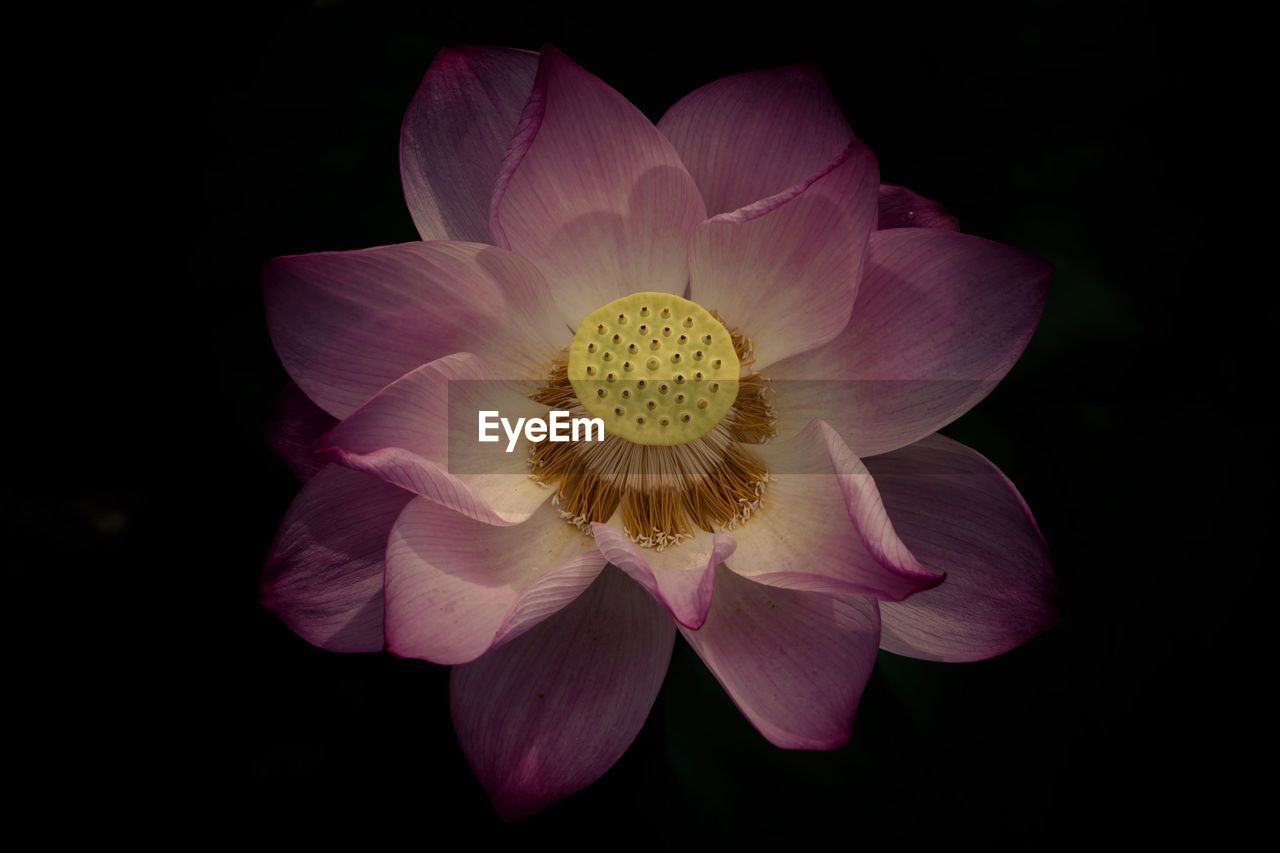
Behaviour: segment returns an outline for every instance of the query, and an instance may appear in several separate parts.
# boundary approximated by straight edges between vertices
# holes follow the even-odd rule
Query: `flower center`
[[[606,522],[615,517],[635,542],[659,550],[676,545],[703,530],[732,529],[746,521],[760,507],[769,473],[749,448],[774,436],[773,415],[765,396],[767,381],[750,370],[750,342],[697,304],[670,294],[643,292],[610,302],[584,320],[564,358],[555,360],[547,379],[531,397],[547,407],[603,418],[607,428],[604,442],[538,442],[533,445],[529,462],[533,479],[555,490],[552,500],[564,519],[589,535],[592,522]]]
[[[738,397],[740,362],[731,334],[715,316],[694,302],[668,293],[638,292],[612,301],[588,315],[581,323],[569,349],[567,376],[580,402],[590,414],[603,420],[607,431],[637,444],[669,446],[688,443],[704,436],[727,416]]]

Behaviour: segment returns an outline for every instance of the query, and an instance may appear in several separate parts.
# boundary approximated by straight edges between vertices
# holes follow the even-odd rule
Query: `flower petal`
[[[709,216],[732,211],[781,192],[798,183],[833,160],[855,137],[816,66],[796,65],[729,76],[696,90],[673,105],[657,125],[670,140],[702,192]]]
[[[711,603],[716,567],[734,552],[735,543],[731,536],[700,531],[692,538],[660,551],[638,546],[615,521],[608,524],[594,523],[592,527],[598,547],[610,562],[620,568],[664,605],[681,625],[696,629],[703,624]]]
[[[269,332],[283,365],[307,396],[335,417],[345,417],[390,383],[414,368],[452,352],[469,351],[489,356],[513,377],[542,378],[572,333],[557,317],[546,282],[531,263],[496,247],[470,243],[418,242],[347,252],[322,253],[277,258],[263,270]]]
[[[867,460],[888,510],[902,538],[925,564],[947,572],[945,583],[902,602],[882,604],[882,649],[913,657],[944,661],[973,661],[995,656],[1023,643],[1057,623],[1056,586],[1047,548],[1030,511],[1015,487],[992,463],[970,448],[937,434],[900,450]]]
[[[882,230],[894,228],[915,227],[951,231],[959,231],[958,221],[937,202],[919,195],[904,187],[886,184],[881,184],[879,191],[879,212],[877,229]]]
[[[1027,253],[970,235],[922,228],[877,231],[871,236],[868,268],[847,327],[831,344],[775,364],[769,370],[779,435],[784,436],[818,418],[829,421],[861,459],[906,445],[953,421],[982,399],[1010,369],[1027,345],[1044,309],[1052,268],[1044,261]]]
[[[406,202],[422,240],[490,241],[489,202],[503,159],[533,85],[538,62],[537,53],[496,47],[467,46],[442,50],[433,61],[406,112],[401,132],[400,151],[401,175]]]
[[[770,472],[761,507],[733,532],[739,548],[725,562],[736,573],[766,585],[814,591],[864,595],[895,601],[942,583],[943,577],[922,567],[895,532],[869,472],[833,429],[823,422],[815,422],[791,439],[752,448]]]
[[[759,584],[726,570],[717,577],[715,598],[705,625],[699,631],[680,630],[748,719],[772,744],[794,749],[832,749],[847,743],[858,703],[875,662],[879,632],[877,605],[873,599],[782,589]]]
[[[546,417],[547,409],[532,402],[509,383],[498,380],[483,360],[471,353],[459,353],[441,358],[410,372],[387,387],[316,442],[316,455],[372,474],[475,519],[495,525],[517,524],[529,518],[551,493],[530,478],[527,466],[530,443],[522,436],[510,453],[505,438],[489,445],[477,442],[477,413],[484,410],[500,412],[514,424],[516,418]]]
[[[673,623],[659,605],[620,572],[608,568],[577,600],[521,637],[468,664],[454,668],[451,681],[453,719],[463,751],[500,814],[509,821],[524,817],[584,788],[610,768],[633,741],[648,715],[667,669],[674,641]]]
[[[325,460],[316,458],[312,452],[314,441],[334,426],[337,420],[310,401],[295,383],[290,382],[277,398],[272,418],[267,428],[268,440],[274,450],[280,455],[299,481],[304,483],[313,477],[329,463]]]
[[[757,371],[778,360],[817,347],[834,339],[847,324],[861,274],[869,235],[875,224],[878,174],[874,158],[862,143],[854,142],[818,172],[780,194],[704,222],[698,227],[690,251],[691,298],[747,334],[753,345]]]
[[[575,328],[586,314],[621,295],[644,290],[683,294],[687,286],[686,247],[691,231],[705,215],[699,191],[666,138],[626,99],[550,46],[543,51],[535,85],[503,167],[491,206],[491,227],[496,243],[535,261],[555,288],[564,321]]]
[[[563,608],[590,585],[607,563],[590,538],[563,520],[548,502],[522,524],[505,527],[487,525],[419,497],[408,504],[396,522],[387,543],[386,600],[386,633],[388,649],[398,655],[425,659],[442,664],[463,664],[516,637]]]
[[[371,476],[330,464],[304,485],[284,517],[268,557],[262,587],[263,604],[308,643],[336,652],[371,652],[383,649],[383,586],[384,554],[388,534],[398,514],[413,497],[410,493]]]

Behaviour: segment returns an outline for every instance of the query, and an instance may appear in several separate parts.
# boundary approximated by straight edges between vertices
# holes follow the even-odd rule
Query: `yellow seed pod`
[[[569,350],[568,377],[579,399],[590,415],[604,420],[606,432],[645,445],[678,445],[704,436],[730,411],[737,397],[740,363],[729,331],[703,307],[681,297],[661,292],[638,292],[613,301],[589,314],[580,324]]]

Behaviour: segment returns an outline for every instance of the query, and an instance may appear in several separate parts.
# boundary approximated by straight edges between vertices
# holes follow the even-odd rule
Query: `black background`
[[[36,210],[65,236],[46,258],[43,294],[72,314],[57,330],[80,346],[36,422],[56,454],[13,453],[5,514],[20,534],[19,568],[96,594],[124,592],[88,645],[76,642],[45,669],[76,696],[71,723],[37,744],[51,753],[74,730],[87,748],[43,765],[49,797],[82,788],[138,829],[181,818],[187,830],[401,828],[429,848],[459,829],[472,842],[681,847],[713,840],[842,849],[877,842],[1178,836],[1231,831],[1250,813],[1239,770],[1257,760],[1266,668],[1252,660],[1267,513],[1244,483],[1267,484],[1273,471],[1259,414],[1267,386],[1247,378],[1259,281],[1236,266],[1248,218],[1233,196],[1252,179],[1232,119],[1250,106],[1228,61],[1248,20],[1170,16],[1154,7],[1047,2],[940,7],[734,8],[711,14],[627,4],[571,12],[337,1],[99,12],[70,34],[53,31],[48,63],[76,69],[49,89],[44,135],[72,188],[48,190]],[[272,533],[298,487],[263,437],[274,398],[285,382],[261,319],[259,267],[276,254],[353,248],[417,239],[400,193],[396,143],[403,111],[437,49],[462,42],[535,48],[550,41],[656,118],[685,92],[730,73],[804,60],[818,63],[859,136],[877,153],[883,178],[944,202],[968,231],[1042,254],[1059,270],[1044,321],[1024,358],[994,394],[946,432],[984,452],[1018,484],[1045,530],[1060,578],[1065,614],[1061,627],[998,660],[969,665],[930,664],[883,654],[860,708],[852,744],[829,754],[772,748],[747,724],[682,641],[647,726],[614,769],[584,792],[519,825],[501,824],[468,770],[450,729],[445,668],[386,656],[340,656],[306,646],[257,604],[256,581]],[[88,758],[105,745],[112,761]]]

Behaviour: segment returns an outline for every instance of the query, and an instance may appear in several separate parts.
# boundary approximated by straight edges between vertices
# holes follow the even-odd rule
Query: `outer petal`
[[[325,460],[316,458],[311,451],[316,439],[334,426],[337,420],[310,401],[296,384],[290,382],[282,391],[277,399],[272,419],[267,428],[268,439],[273,449],[281,456],[300,482],[307,482],[328,464]]]
[[[422,498],[413,500],[398,517],[387,544],[386,601],[386,632],[388,648],[396,654],[446,664],[465,663],[522,634],[572,601],[597,577],[607,563],[590,538],[565,522],[548,502],[523,524],[506,527],[491,526],[471,519]]]
[[[554,310],[546,281],[532,264],[504,250],[473,243],[436,242],[403,244],[349,252],[325,253],[277,258],[264,269],[265,297],[269,331],[285,369],[310,398],[337,418],[345,417],[394,380],[424,363],[461,350],[491,355],[512,376],[541,378],[571,335]]]
[[[516,524],[529,518],[551,493],[530,478],[527,466],[529,443],[522,437],[510,453],[505,438],[491,444],[477,443],[478,411],[497,411],[514,423],[516,418],[546,417],[547,409],[533,403],[510,383],[498,381],[486,363],[473,353],[458,353],[426,364],[395,381],[317,442],[317,455],[375,475],[461,513],[490,524]]]
[[[497,243],[535,261],[553,285],[566,322],[575,328],[585,314],[626,293],[648,289],[683,294],[687,283],[685,252],[691,230],[705,215],[699,191],[666,138],[626,99],[550,46],[543,51],[534,89],[503,167],[491,206],[491,229]]]
[[[705,621],[712,597],[716,567],[735,551],[734,539],[729,535],[700,532],[693,538],[661,551],[639,547],[618,525],[595,523],[592,527],[598,547],[610,562],[620,568],[664,605],[681,625],[696,629]]]
[[[946,583],[902,602],[882,605],[883,649],[918,658],[946,661],[971,661],[992,657],[1020,645],[1055,624],[1057,617],[1055,582],[1046,545],[1030,511],[1012,483],[988,460],[961,444],[936,434],[903,449],[867,461],[900,535],[925,564],[948,571]]]
[[[870,241],[870,261],[848,326],[828,345],[773,365],[769,371],[782,436],[820,417],[836,428],[858,456],[864,458],[909,444],[958,418],[986,395],[1009,370],[1026,347],[1043,311],[1052,270],[1046,262],[1025,252],[968,235],[920,228],[874,232]]]
[[[467,46],[443,50],[436,56],[406,112],[401,132],[400,153],[402,183],[407,204],[422,239],[491,242],[488,219],[489,202],[507,148],[533,85],[538,62],[537,53],[504,48]]]
[[[672,142],[702,193],[709,216],[732,211],[783,191],[807,178],[835,158],[855,137],[817,68],[811,65],[796,65],[775,69],[738,74],[704,86],[674,104],[657,125]]]
[[[500,814],[510,820],[526,816],[587,786],[607,771],[633,741],[648,714],[666,672],[674,640],[673,622],[655,601],[620,572],[609,569],[572,604],[525,635],[452,672],[451,689],[453,717],[463,751]]]
[[[699,226],[690,250],[691,298],[746,332],[754,346],[756,369],[831,341],[847,324],[861,274],[869,235],[875,224],[878,174],[874,158],[863,144],[854,142],[818,172],[784,192],[741,209],[712,218]]]
[[[722,571],[717,579],[717,591],[707,622],[700,631],[680,630],[745,715],[769,741],[786,749],[833,749],[848,741],[857,705],[875,662],[880,623],[875,600],[774,588]]]
[[[938,203],[919,195],[904,187],[886,184],[881,184],[879,191],[879,214],[877,228],[881,230],[906,227],[915,227],[951,231],[959,231],[958,221]]]
[[[770,471],[762,507],[734,532],[739,547],[725,562],[734,572],[766,585],[823,592],[866,595],[895,601],[942,583],[943,577],[924,568],[901,541],[887,515],[874,482],[865,465],[852,454],[836,432],[823,422],[815,422],[790,440],[772,443],[753,449]]]
[[[383,649],[383,589],[384,551],[391,526],[412,495],[379,479],[330,464],[306,484],[286,513],[267,560],[262,590],[264,604],[303,639],[327,650],[346,652],[371,652]]]

